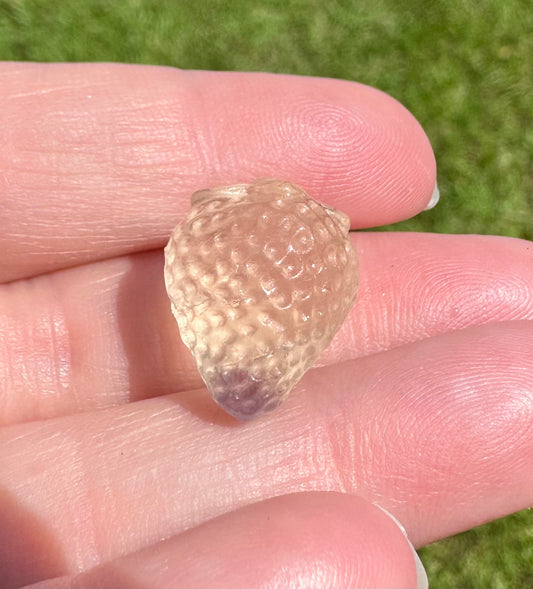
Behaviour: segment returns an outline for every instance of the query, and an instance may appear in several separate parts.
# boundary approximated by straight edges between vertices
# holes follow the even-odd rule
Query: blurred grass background
[[[531,0],[270,0],[191,1],[151,0],[60,0],[0,0],[0,59],[43,61],[115,61],[165,65],[198,69],[268,71],[357,80],[382,89],[406,105],[424,126],[436,153],[441,201],[437,208],[391,228],[405,230],[497,234],[533,239],[533,4]],[[433,587],[533,587],[533,513],[527,510],[420,550]]]

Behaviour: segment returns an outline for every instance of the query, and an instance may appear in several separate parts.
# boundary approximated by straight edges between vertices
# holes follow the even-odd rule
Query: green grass
[[[383,89],[405,104],[421,122],[435,147],[442,201],[436,209],[393,227],[406,230],[498,234],[533,239],[533,5],[531,0],[442,0],[438,1],[374,0],[274,0],[190,1],[107,0],[0,0],[0,59],[47,61],[113,61],[160,64],[199,69],[256,70],[354,79]],[[421,553],[434,587],[533,587],[533,520],[531,512],[524,512],[422,549]]]
[[[433,544],[420,550],[419,554],[426,567],[431,587],[526,588],[533,588],[533,512],[526,510],[472,530]]]

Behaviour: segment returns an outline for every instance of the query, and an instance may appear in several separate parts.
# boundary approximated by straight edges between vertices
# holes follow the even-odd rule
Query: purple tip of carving
[[[240,420],[250,420],[266,412],[273,410],[280,402],[279,397],[266,390],[264,385],[261,381],[255,380],[245,371],[238,369],[226,370],[215,379],[212,388],[215,401],[229,414]]]

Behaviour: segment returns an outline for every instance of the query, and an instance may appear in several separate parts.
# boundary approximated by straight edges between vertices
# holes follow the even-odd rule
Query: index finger
[[[1,247],[0,281],[7,281],[89,261],[162,246],[174,226],[189,208],[189,195],[198,188],[248,181],[258,177],[278,177],[299,184],[317,199],[341,209],[349,215],[354,228],[386,224],[413,216],[427,205],[435,185],[435,161],[428,139],[412,115],[394,99],[373,88],[348,81],[255,73],[197,72],[158,67],[103,64],[7,64],[0,65],[0,172]]]

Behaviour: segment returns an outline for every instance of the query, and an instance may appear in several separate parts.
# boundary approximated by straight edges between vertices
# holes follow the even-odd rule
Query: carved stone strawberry
[[[349,222],[347,215],[312,200],[303,190],[286,181],[263,179],[255,182],[200,191],[193,194],[190,213],[174,230],[165,251],[165,281],[173,313],[178,323],[182,339],[192,352],[201,375],[216,402],[230,414],[240,419],[250,419],[277,407],[329,343],[349,312],[356,296],[358,272],[356,255],[348,236]]]

